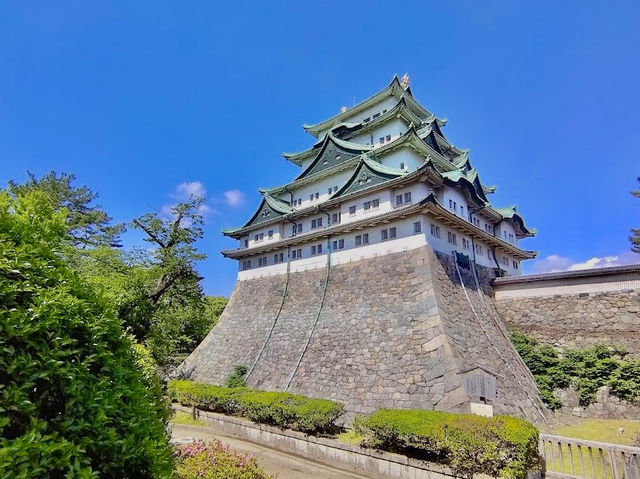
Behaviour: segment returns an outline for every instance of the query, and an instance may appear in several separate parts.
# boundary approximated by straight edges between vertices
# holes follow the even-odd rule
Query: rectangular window
[[[335,239],[332,243],[332,250],[334,251],[338,249],[338,243]]]
[[[372,202],[372,208],[377,209],[375,208],[379,208],[379,199],[374,199]]]
[[[466,249],[470,249],[470,241],[465,238],[462,239],[463,248]]]
[[[275,254],[274,257],[274,263],[277,263],[278,261],[278,254]]]
[[[317,252],[318,254],[322,254],[323,248],[322,244],[318,244],[320,245],[317,245]]]
[[[328,189],[328,193],[330,196],[332,192],[332,188],[330,186]]]
[[[311,222],[311,229],[315,229],[316,227],[316,219],[313,219]]]
[[[463,218],[464,218],[464,206],[461,205],[460,208],[460,213]]]
[[[402,162],[400,164],[400,169],[403,170],[405,169],[405,164],[406,163]]]
[[[410,203],[411,201],[411,192],[406,192],[408,193],[404,193],[404,203]]]
[[[257,234],[255,234],[254,239],[254,240],[256,243],[259,239],[259,235]]]
[[[384,241],[388,239],[388,230],[386,229],[382,229],[381,232],[381,241]]]
[[[386,135],[386,142],[387,142],[391,141],[391,135]]]
[[[319,198],[319,194],[317,191],[315,194],[315,199],[318,200]]]
[[[338,188],[338,186],[334,186],[333,188],[333,192],[337,192]]]
[[[316,254],[316,247],[317,246],[313,245],[311,247],[311,254],[314,255]]]
[[[421,231],[421,222],[414,222],[413,224],[414,234],[420,233]]]
[[[368,117],[364,119],[363,122],[366,123],[370,121],[371,119],[371,117]]]
[[[453,204],[453,208],[454,212],[458,213],[457,212],[457,204],[454,200]]]
[[[431,224],[431,232],[432,236],[437,237],[435,238],[440,238],[440,227],[433,224]]]
[[[317,219],[317,227],[322,227],[323,225],[323,218],[321,217]]]
[[[379,117],[380,115],[380,113],[377,113],[373,115],[372,118],[375,119]]]
[[[349,209],[349,214],[351,215],[355,215],[356,211],[356,206],[350,206]]]
[[[384,144],[385,140],[384,137],[380,137],[379,140],[380,144]]]
[[[298,258],[302,258],[302,249],[297,249],[297,254]]]
[[[366,233],[362,235],[362,243],[365,244],[369,244],[369,235],[370,234]]]
[[[396,206],[398,206],[402,205],[402,195],[396,195]]]
[[[296,250],[292,250],[291,255],[292,259],[296,259],[297,257],[297,252]]]
[[[298,233],[302,233],[303,232],[303,228],[302,223],[299,223],[297,226],[297,231]]]
[[[449,208],[452,209],[453,209],[453,203],[452,199],[449,199]]]
[[[343,249],[344,247],[344,239],[340,239],[338,242],[338,249]]]
[[[477,244],[475,246],[476,253],[481,254],[483,254],[483,249],[481,245]]]
[[[273,230],[269,230],[268,233],[268,237],[269,239],[273,238]]]
[[[505,256],[503,256],[503,264],[506,266],[508,266],[509,262],[508,263],[508,258]]]
[[[368,202],[364,202],[364,210],[367,211],[371,209],[371,201],[366,201]]]
[[[279,255],[279,260],[281,263],[284,259],[284,255],[285,254],[281,253]]]
[[[490,260],[491,258],[491,251],[489,247],[487,250],[487,256]]]
[[[310,194],[310,201],[313,201],[313,194]]]
[[[389,238],[391,239],[396,238],[396,227],[393,227],[389,228]]]
[[[355,244],[356,246],[360,246],[362,243],[362,236],[360,235],[356,235],[355,238]]]
[[[453,232],[448,232],[448,242],[451,244],[456,245],[457,243],[457,241],[456,234],[452,233]]]
[[[264,233],[260,233],[259,238],[259,239],[261,242],[264,238]]]
[[[513,234],[509,234],[509,240],[512,244],[514,241],[514,236]]]
[[[248,241],[246,238],[244,241],[244,246],[247,247],[248,247]]]

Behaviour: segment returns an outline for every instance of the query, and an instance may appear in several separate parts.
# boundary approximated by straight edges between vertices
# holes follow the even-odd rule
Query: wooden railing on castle
[[[546,477],[562,479],[569,478],[600,479],[640,479],[640,447],[627,446],[576,439],[546,434],[541,434],[539,448],[545,463]]]

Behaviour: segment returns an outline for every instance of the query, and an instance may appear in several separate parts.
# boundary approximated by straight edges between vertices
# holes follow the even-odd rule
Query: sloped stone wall
[[[292,376],[290,391],[343,402],[350,413],[369,413],[381,407],[434,409],[467,412],[471,402],[479,402],[480,398],[470,396],[464,385],[465,374],[479,368],[496,377],[497,397],[489,400],[496,413],[510,413],[540,422],[543,409],[535,386],[499,328],[497,315],[486,292],[494,270],[478,268],[482,287],[478,290],[469,270],[463,271],[463,284],[458,278],[452,257],[436,255],[428,246],[407,251],[289,275],[289,288],[282,304],[287,275],[238,282],[220,322],[181,367],[181,371],[192,379],[217,384],[222,384],[234,365],[252,366],[273,326],[268,342],[247,381],[248,386],[269,390],[284,390]]]
[[[509,299],[497,299],[496,305],[507,326],[512,330],[522,331],[542,341],[563,349],[588,347],[598,343],[614,343],[624,346],[633,356],[640,356],[640,290],[609,292],[524,297]]]

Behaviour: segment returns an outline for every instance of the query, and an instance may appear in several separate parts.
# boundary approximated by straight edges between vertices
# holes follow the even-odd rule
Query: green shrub
[[[241,455],[229,450],[229,448],[218,441],[208,442],[197,441],[176,447],[176,471],[177,479],[269,479],[273,477],[265,473],[251,454]]]
[[[248,367],[239,365],[234,367],[232,374],[226,379],[225,384],[226,388],[230,388],[245,387],[245,377],[248,371]]]
[[[0,477],[25,478],[83,477],[120,478],[125,477],[148,478],[171,477],[173,465],[172,455],[165,428],[169,412],[157,390],[148,386],[139,370],[131,341],[123,332],[121,325],[104,299],[65,265],[60,254],[67,234],[64,211],[56,212],[42,193],[32,193],[16,198],[0,191],[0,355]]]
[[[246,388],[229,388],[182,380],[174,380],[169,383],[169,394],[172,399],[186,406],[194,406],[206,410],[226,414],[246,417],[255,422],[291,429],[311,434],[325,433],[336,429],[335,421],[343,414],[343,405],[332,401],[323,399],[313,399],[291,393],[259,391]]]
[[[612,393],[620,398],[633,402],[640,402],[640,359],[626,359],[626,352],[620,346],[600,344],[586,349],[568,350],[562,355],[551,346],[541,344],[536,340],[522,333],[514,332],[511,339],[516,349],[535,377],[542,399],[550,409],[556,409],[562,406],[562,401],[554,395],[554,390],[573,386],[577,392],[580,405],[587,406],[594,401],[598,389],[606,385],[610,387]]]
[[[473,474],[482,473],[496,477],[521,478],[526,477],[527,470],[537,465],[538,430],[532,425],[521,419],[505,416],[497,416],[492,418],[463,414],[452,414],[443,412],[422,410],[395,410],[383,409],[368,417],[359,417],[353,423],[357,432],[365,436],[364,446],[373,447],[447,465],[459,476],[471,478]]]

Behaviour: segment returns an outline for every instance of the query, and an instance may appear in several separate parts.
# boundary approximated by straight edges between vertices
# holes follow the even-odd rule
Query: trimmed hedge
[[[515,478],[525,478],[528,470],[538,464],[538,431],[533,425],[521,419],[505,416],[498,416],[490,418],[466,414],[455,414],[425,410],[395,410],[383,409],[368,417],[358,416],[354,422],[354,429],[366,437],[361,445],[404,454],[417,458],[448,465],[458,476],[471,478],[474,474],[481,473],[496,477]]]
[[[335,422],[343,413],[343,406],[339,403],[323,399],[312,399],[304,396],[281,392],[260,391],[242,387],[238,388],[228,388],[183,380],[174,380],[169,383],[168,393],[172,400],[176,401],[185,406],[194,406],[204,410],[237,416],[245,417],[255,422],[299,431],[310,434],[327,433],[337,428]]]

